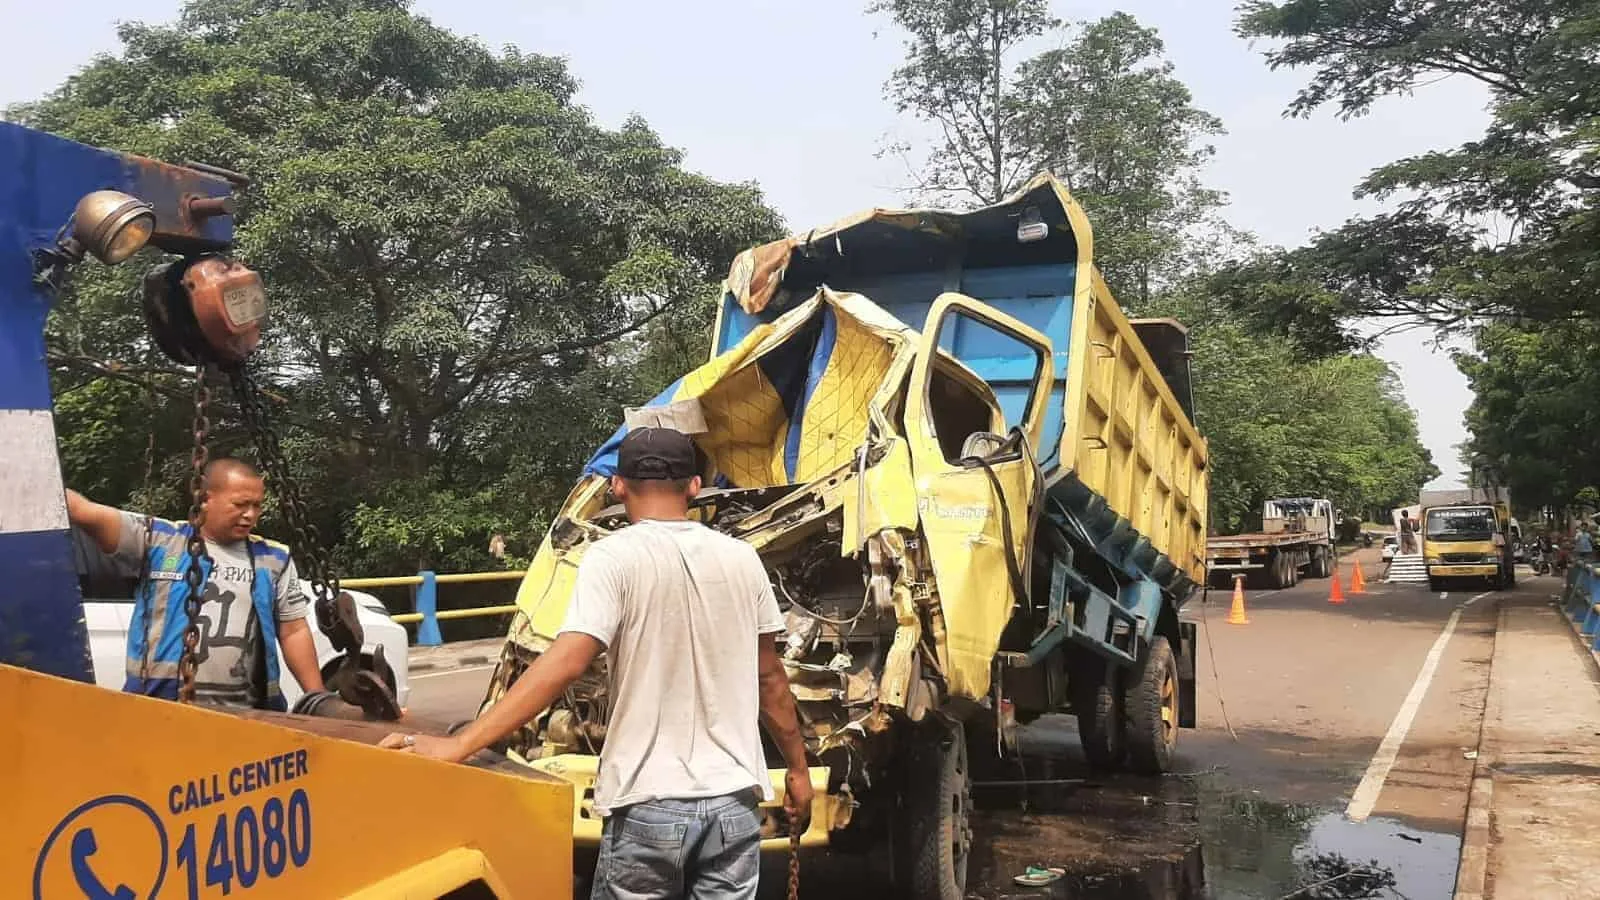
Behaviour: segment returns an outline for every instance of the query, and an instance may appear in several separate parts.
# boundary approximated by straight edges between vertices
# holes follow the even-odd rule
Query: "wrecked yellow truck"
[[[892,833],[899,880],[918,898],[959,898],[965,883],[971,770],[981,759],[1015,752],[1016,726],[1048,713],[1073,712],[1091,762],[1158,773],[1170,767],[1179,727],[1193,727],[1195,629],[1178,612],[1204,574],[1207,447],[1191,422],[1186,331],[1174,321],[1126,319],[1093,264],[1093,237],[1082,210],[1058,181],[1042,175],[1002,204],[968,213],[874,210],[740,255],[731,269],[708,361],[637,411],[588,462],[521,584],[517,613],[484,706],[492,705],[557,634],[585,547],[628,523],[607,488],[628,425],[667,423],[691,433],[703,456],[705,485],[691,514],[759,550],[788,621],[783,657],[797,698],[818,792],[806,844],[868,849]],[[576,783],[575,843],[596,844],[602,824],[592,811],[592,783],[606,735],[609,700],[603,660],[549,713],[517,734],[504,749],[533,766]],[[765,808],[768,847],[783,847],[788,826],[777,801]],[[771,777],[782,792],[781,762]]]

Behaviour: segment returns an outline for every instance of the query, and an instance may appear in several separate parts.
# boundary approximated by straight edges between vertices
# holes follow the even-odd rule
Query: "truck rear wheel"
[[[1282,553],[1274,553],[1269,566],[1270,578],[1270,586],[1274,589],[1286,589],[1292,585],[1291,572],[1287,556]]]
[[[935,720],[913,727],[901,799],[901,814],[896,836],[897,861],[904,895],[918,900],[964,900],[972,836],[970,820],[971,800],[971,780],[965,730],[959,724]]]
[[[1074,710],[1076,714],[1081,745],[1088,762],[1098,768],[1114,769],[1121,766],[1127,753],[1123,722],[1122,699],[1116,685],[1117,677],[1098,660],[1081,667],[1074,681]]]
[[[1142,774],[1157,775],[1169,771],[1176,748],[1180,717],[1180,699],[1177,662],[1169,641],[1165,636],[1155,636],[1136,678],[1129,678],[1123,702],[1126,718],[1126,740],[1131,767]]]

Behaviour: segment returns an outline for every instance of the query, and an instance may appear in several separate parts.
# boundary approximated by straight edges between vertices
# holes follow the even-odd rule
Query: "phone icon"
[[[86,900],[136,900],[135,890],[120,884],[113,890],[108,890],[89,866],[89,858],[99,850],[92,828],[82,828],[74,834],[70,847],[70,860],[74,877]]]

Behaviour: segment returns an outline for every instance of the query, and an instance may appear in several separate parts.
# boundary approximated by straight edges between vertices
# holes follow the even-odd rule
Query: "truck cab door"
[[[935,301],[927,317],[907,387],[905,423],[917,494],[919,518],[937,583],[945,635],[938,652],[951,694],[975,700],[985,697],[990,687],[991,663],[1016,602],[1027,600],[1031,527],[1041,485],[1037,447],[1051,386],[1053,349],[1047,337],[1014,318],[966,296],[946,292]],[[968,361],[987,370],[1032,370],[1031,386],[1022,423],[1007,423],[991,388],[940,346],[946,331],[958,327],[992,330],[981,343],[986,358]]]

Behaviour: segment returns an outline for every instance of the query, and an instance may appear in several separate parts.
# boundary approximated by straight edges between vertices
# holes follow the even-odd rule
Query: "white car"
[[[1381,558],[1385,561],[1392,561],[1397,552],[1398,546],[1398,539],[1394,536],[1384,536],[1381,548]]]
[[[133,589],[137,578],[123,572],[88,539],[75,530],[73,534],[83,595],[83,605],[96,683],[119,691],[124,685],[127,638],[133,610]],[[381,646],[395,677],[394,691],[401,708],[408,704],[408,636],[405,627],[393,621],[383,604],[373,595],[351,590],[364,632],[363,653],[370,656]],[[313,621],[311,629],[320,667],[326,678],[335,670],[342,657]],[[279,653],[280,687],[291,709],[304,693],[283,661],[280,647]],[[307,597],[314,597],[311,584],[303,580],[301,586]]]

